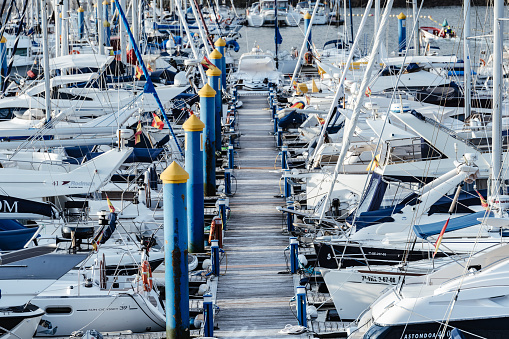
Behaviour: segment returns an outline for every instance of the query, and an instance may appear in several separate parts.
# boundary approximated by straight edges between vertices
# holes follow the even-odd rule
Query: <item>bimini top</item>
[[[92,68],[100,70],[104,69],[108,65],[114,60],[114,56],[109,56],[93,54],[70,54],[72,55],[62,56],[50,59],[49,63],[52,70],[57,69],[62,69],[75,68],[79,69],[86,68]]]
[[[451,218],[446,229],[446,232],[449,232],[469,227],[480,224],[478,218],[490,217],[493,213],[491,212],[481,211],[454,218]],[[441,231],[445,223],[445,220],[437,222],[421,225],[414,225],[413,230],[416,236],[420,238],[425,239],[430,236],[439,234]]]

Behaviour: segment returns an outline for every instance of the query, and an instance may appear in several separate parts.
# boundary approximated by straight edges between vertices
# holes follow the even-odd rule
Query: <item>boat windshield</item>
[[[274,8],[274,2],[272,1],[266,1],[262,2],[262,9],[267,10],[273,10]],[[284,1],[278,1],[278,9],[287,9],[288,5],[288,3],[286,0]]]
[[[252,55],[248,56],[244,56],[240,59],[238,68],[239,72],[262,72],[273,71],[275,70],[274,63],[273,59],[269,56],[263,55]]]

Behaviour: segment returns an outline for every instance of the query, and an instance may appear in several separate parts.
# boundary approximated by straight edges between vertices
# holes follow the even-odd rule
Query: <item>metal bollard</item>
[[[215,276],[219,277],[220,273],[220,266],[219,253],[219,249],[218,240],[212,240],[211,243],[211,254],[212,268],[212,272]]]
[[[293,222],[294,218],[293,213],[287,212],[287,231],[290,233],[294,231]],[[292,210],[294,210],[294,202],[292,201],[287,201],[287,209]]]
[[[288,146],[282,146],[281,151],[281,167],[283,170],[288,169],[287,159],[288,153]]]
[[[278,148],[283,146],[283,141],[282,139],[283,131],[281,127],[278,127],[277,130],[277,146]]]
[[[301,326],[307,327],[306,301],[306,291],[305,286],[298,286],[297,289],[297,315],[298,321]]]
[[[226,229],[226,203],[225,205],[226,201],[224,198],[219,198],[218,201],[219,209],[219,213],[222,221],[223,227],[223,229]]]
[[[214,326],[213,321],[213,312],[212,295],[207,293],[203,296],[204,298],[203,304],[204,316],[204,336],[207,337],[213,337],[213,330]]]
[[[275,135],[279,134],[278,133],[278,129],[279,125],[278,127],[279,120],[277,116],[277,114],[273,119],[274,124],[273,129],[274,136]]]
[[[234,169],[234,149],[233,145],[229,145],[228,148],[228,168],[230,169]]]
[[[231,170],[229,169],[225,169],[225,175],[224,179],[225,183],[225,193],[227,196],[231,196],[232,195],[231,190]]]
[[[296,237],[291,237],[290,240],[290,270],[292,274],[293,274],[297,273],[298,267],[298,242]]]

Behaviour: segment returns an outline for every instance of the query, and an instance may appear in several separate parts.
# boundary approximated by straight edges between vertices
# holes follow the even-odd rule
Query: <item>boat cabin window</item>
[[[48,314],[68,314],[72,313],[72,308],[67,306],[53,306],[51,307],[47,307],[44,311]]]

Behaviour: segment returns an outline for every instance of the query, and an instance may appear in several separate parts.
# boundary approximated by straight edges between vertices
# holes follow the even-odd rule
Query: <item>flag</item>
[[[137,65],[136,67],[136,71],[135,75],[138,80],[140,80],[140,79],[143,74],[143,72],[141,68]]]
[[[325,73],[326,74],[325,70],[319,66],[317,66],[318,70],[318,73],[320,76],[322,80]]]
[[[164,122],[156,115],[158,114],[152,113],[154,119],[151,125],[153,127],[155,127],[159,129],[160,130],[162,130],[164,126]]]
[[[135,145],[139,143],[141,141],[141,137],[142,131],[141,121],[139,121],[136,129],[135,136]]]
[[[377,154],[369,164],[366,169],[366,171],[372,171],[376,168],[379,167],[380,155],[381,154]]]
[[[115,209],[108,196],[106,195],[108,207],[110,211],[110,213],[114,213],[115,211]],[[102,238],[102,235],[101,236]]]
[[[435,246],[435,250],[433,255],[433,259],[435,257],[436,253],[437,253],[442,240],[444,234],[448,225],[450,218],[448,218],[442,229],[436,242],[434,246]]]
[[[480,192],[476,189],[475,190],[479,197],[481,202],[482,207],[486,209],[488,209],[489,206],[487,201],[484,198]]]
[[[200,63],[208,69],[215,69],[217,68],[205,55]]]
[[[149,63],[147,66],[148,71],[153,72],[153,69]]]
[[[306,101],[306,103],[309,107],[310,103],[310,97],[307,95],[305,95]]]
[[[280,33],[279,28],[276,28],[275,37],[274,36],[275,42],[275,44],[279,45],[282,44],[283,40],[283,39]]]
[[[368,97],[372,96],[371,95],[371,90],[368,86],[365,92],[365,95]]]

